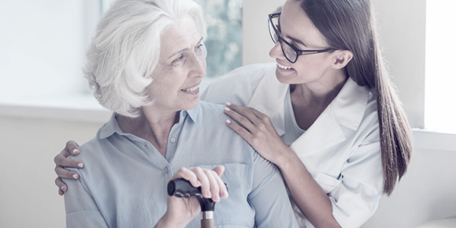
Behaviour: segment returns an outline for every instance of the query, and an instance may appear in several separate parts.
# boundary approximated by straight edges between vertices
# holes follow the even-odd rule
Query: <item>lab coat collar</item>
[[[288,84],[283,84],[279,82],[276,76],[275,71],[276,67],[272,67],[261,80],[250,101],[247,105],[248,106],[256,109],[269,117],[278,134],[282,136],[285,132],[284,119],[284,101],[288,88]]]
[[[369,96],[369,91],[366,87],[358,86],[353,80],[349,78],[342,89],[333,101],[328,106],[307,131],[298,138],[290,147],[298,156],[303,161],[307,160],[304,157],[312,155],[325,150],[345,141],[346,139],[344,132],[342,130],[342,126],[354,131],[357,131],[360,125],[367,107]]]
[[[353,80],[349,78],[337,96],[322,113],[308,130],[290,146],[295,152],[301,151],[308,155],[315,152],[323,150],[345,140],[345,137],[340,126],[342,125],[354,131],[358,129],[363,117],[367,104],[369,96],[369,91],[366,87],[358,86]],[[289,85],[280,83],[275,76],[275,68],[266,74],[260,82],[248,105],[269,116],[278,134],[282,136],[285,132],[284,113],[284,101]]]

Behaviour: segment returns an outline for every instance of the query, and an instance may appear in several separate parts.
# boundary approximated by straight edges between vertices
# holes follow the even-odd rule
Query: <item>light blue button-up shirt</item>
[[[67,227],[153,227],[166,212],[167,202],[166,186],[168,181],[179,168],[196,166],[211,169],[217,165],[224,165],[226,169],[221,178],[228,186],[229,196],[216,203],[214,214],[216,227],[297,227],[297,226],[281,175],[275,166],[258,155],[246,141],[225,125],[226,116],[223,112],[223,106],[202,102],[190,111],[181,111],[179,122],[173,126],[170,132],[165,159],[148,141],[127,133],[123,133],[118,124],[114,115],[98,132],[95,138],[80,147],[82,153],[73,159],[86,163],[84,169],[74,170],[80,174],[80,180],[66,180],[69,189],[65,194],[65,200]],[[200,227],[200,219],[198,215],[187,227]]]

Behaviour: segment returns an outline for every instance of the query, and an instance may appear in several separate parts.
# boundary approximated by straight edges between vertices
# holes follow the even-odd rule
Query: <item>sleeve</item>
[[[256,227],[260,228],[263,227],[282,227],[286,228],[291,227],[298,227],[286,190],[281,174],[276,166],[263,158],[257,153],[255,152],[254,158],[253,191],[248,195],[248,200],[255,210],[255,219]]]
[[[108,226],[105,221],[94,200],[90,193],[86,189],[83,184],[84,182],[82,175],[76,169],[72,169],[72,171],[78,172],[80,177],[79,180],[67,180],[66,183],[68,187],[68,191],[64,194],[66,215],[66,224],[67,228],[107,228]]]
[[[328,194],[332,203],[333,215],[342,227],[359,227],[369,219],[373,215],[377,208],[382,192],[382,172],[380,146],[380,141],[376,141],[361,145],[352,153],[342,169],[340,178],[341,182],[335,189]]]
[[[254,64],[245,66],[235,69],[227,74],[216,79],[205,89],[201,96],[201,100],[213,103],[220,104],[224,104],[228,101],[241,105],[247,105],[251,98],[256,88],[260,81],[268,70],[276,65],[266,64]]]

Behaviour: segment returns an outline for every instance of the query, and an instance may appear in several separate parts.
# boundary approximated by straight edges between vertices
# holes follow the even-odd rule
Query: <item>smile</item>
[[[189,88],[185,89],[181,89],[181,91],[188,92],[192,92],[198,89],[199,89],[199,85]]]
[[[287,70],[293,69],[294,68],[284,66],[278,63],[277,62],[277,66],[282,69]]]

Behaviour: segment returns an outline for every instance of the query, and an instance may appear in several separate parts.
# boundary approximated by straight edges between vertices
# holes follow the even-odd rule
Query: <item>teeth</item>
[[[189,92],[191,92],[199,88],[199,85],[196,86],[191,88],[186,89],[182,89],[182,91]]]
[[[277,62],[278,67],[280,67],[282,69],[288,70],[293,68],[290,67],[288,67],[278,64]]]

